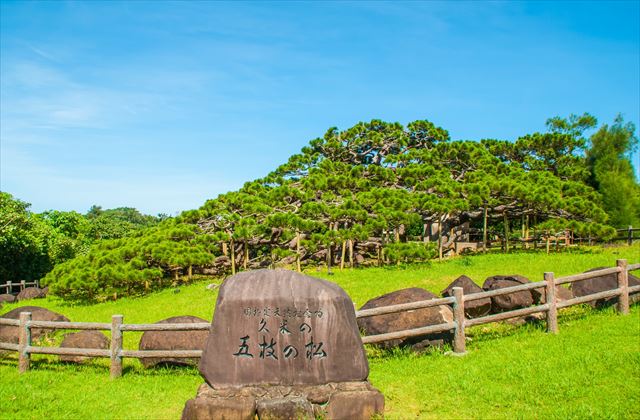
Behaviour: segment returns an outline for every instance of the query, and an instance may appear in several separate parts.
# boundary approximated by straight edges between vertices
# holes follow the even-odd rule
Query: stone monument
[[[182,416],[184,420],[226,418],[249,419],[292,419],[321,417],[327,419],[365,419],[384,412],[384,396],[367,381],[369,371],[368,364],[356,322],[353,304],[348,295],[335,284],[291,271],[281,270],[257,270],[238,274],[225,280],[220,289],[210,333],[199,365],[200,371],[206,382],[199,389],[196,397],[186,403]]]

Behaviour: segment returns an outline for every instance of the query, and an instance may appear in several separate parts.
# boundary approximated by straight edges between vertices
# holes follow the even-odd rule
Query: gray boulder
[[[0,303],[13,303],[16,301],[16,297],[14,295],[10,294],[0,294]]]
[[[449,297],[453,296],[453,287],[462,287],[463,289],[464,295],[469,295],[483,292],[485,291],[468,277],[463,275],[455,280],[441,292],[443,297]],[[465,302],[465,314],[467,318],[476,318],[488,315],[491,311],[491,298],[483,298],[481,299]]]
[[[139,350],[203,350],[210,331],[202,330],[194,330],[192,331],[146,331],[142,336],[139,345]],[[161,358],[141,358],[140,360],[146,369],[159,364],[186,365],[190,365],[197,366],[199,360],[195,358],[178,358],[165,357]],[[176,316],[158,322],[155,324],[199,323],[205,323],[209,322],[199,317],[191,316]]]
[[[544,294],[544,288],[537,288],[537,289],[515,292],[504,295],[496,296],[492,297],[492,312],[496,313],[528,307],[540,303]],[[483,285],[484,291],[489,291],[531,283],[526,277],[518,275],[496,275],[486,279]]]
[[[453,313],[447,305],[438,306],[394,313],[373,316],[358,319],[358,327],[367,335],[377,335],[451,322],[453,321]],[[433,299],[438,299],[436,295],[422,288],[408,288],[386,294],[367,301],[359,310],[378,308],[387,306]],[[383,348],[411,346],[414,350],[420,350],[430,346],[440,346],[446,342],[451,341],[452,335],[450,331],[435,333],[401,339],[387,340],[377,345]]]
[[[21,301],[25,300],[45,298],[47,293],[44,290],[37,287],[28,287],[21,291],[17,296],[17,301]]]
[[[45,308],[34,306],[26,306],[22,307],[16,308],[1,316],[1,318],[12,319],[19,319],[21,312],[32,312],[32,320],[63,322],[69,322],[69,319],[63,315],[49,310]],[[0,342],[18,343],[19,337],[19,326],[0,325]],[[31,328],[31,335],[33,340],[37,339],[53,330],[49,328]]]
[[[571,285],[571,290],[576,297],[580,297],[618,288],[617,275],[614,273],[611,274],[600,276],[585,280],[574,282]],[[589,302],[592,307],[604,307],[615,303],[619,300],[616,296],[609,298],[604,298]],[[629,272],[628,279],[628,286],[635,286],[640,285],[640,279]],[[630,301],[633,302],[640,300],[640,293],[635,293],[630,295]],[[604,269],[609,267],[598,267],[585,271],[585,273]]]
[[[67,334],[64,338],[60,346],[60,347],[65,348],[97,349],[101,349],[104,350],[109,349],[110,341],[102,332],[98,331],[87,330],[74,333]],[[64,362],[75,363],[82,363],[92,358],[91,357],[81,356],[60,355],[60,360]]]

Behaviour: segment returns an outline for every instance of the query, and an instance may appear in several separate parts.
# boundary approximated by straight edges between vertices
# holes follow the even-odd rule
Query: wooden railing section
[[[0,350],[18,351],[18,368],[21,373],[26,372],[30,365],[30,354],[62,355],[110,358],[110,373],[113,378],[122,376],[122,358],[161,358],[165,357],[178,358],[200,358],[202,350],[127,350],[123,348],[123,331],[174,331],[209,330],[211,323],[144,324],[124,324],[122,315],[112,315],[112,323],[72,322],[40,321],[32,320],[30,312],[22,312],[19,320],[0,318],[0,325],[18,326],[20,332],[18,344],[0,342]],[[57,330],[65,329],[74,330],[95,330],[111,332],[111,342],[109,350],[103,349],[70,348],[54,347],[40,347],[32,345],[31,328],[45,328]]]
[[[30,281],[22,280],[18,282],[8,281],[4,284],[0,284],[0,294],[13,294],[14,287],[18,287],[20,292],[27,287],[39,287],[39,283],[38,280]]]
[[[629,293],[640,292],[640,286],[628,287],[628,272],[640,269],[640,263],[628,265],[626,260],[619,259],[615,267],[563,277],[555,278],[553,272],[545,272],[543,281],[472,294],[464,295],[462,287],[453,288],[454,296],[450,297],[406,303],[356,311],[356,317],[361,318],[445,305],[453,305],[453,322],[445,323],[400,331],[361,337],[364,344],[378,343],[389,340],[406,338],[444,331],[454,331],[453,348],[453,355],[464,355],[466,351],[465,329],[472,326],[486,324],[543,312],[546,313],[547,332],[558,334],[557,311],[563,308],[605,298],[618,297],[617,310],[622,314],[629,314]],[[18,369],[22,374],[30,368],[30,354],[66,355],[110,358],[110,374],[113,379],[122,376],[122,358],[200,358],[202,350],[127,350],[123,348],[123,333],[129,331],[174,331],[209,330],[211,323],[151,324],[124,324],[122,315],[112,315],[112,323],[68,322],[36,321],[31,319],[31,312],[22,312],[19,320],[0,318],[0,325],[19,326],[19,344],[0,342],[0,350],[18,351]],[[76,330],[99,330],[111,332],[111,345],[109,350],[98,349],[48,347],[32,346],[31,328],[67,329]],[[464,308],[466,302],[524,291],[544,288],[546,303],[478,318],[465,319]],[[617,277],[617,288],[560,302],[556,298],[556,286],[615,273]]]

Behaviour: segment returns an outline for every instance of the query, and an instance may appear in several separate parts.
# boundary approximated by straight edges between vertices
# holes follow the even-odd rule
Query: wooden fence
[[[635,233],[640,232],[640,228],[634,228],[630,226],[626,229],[621,229],[617,230],[617,236],[613,239],[618,241],[622,240],[626,240],[627,245],[632,245],[633,241],[640,239]]]
[[[454,296],[393,305],[371,309],[356,311],[356,317],[361,318],[445,305],[453,305],[453,321],[419,328],[362,337],[363,344],[377,343],[389,340],[406,338],[444,331],[454,331],[453,354],[462,355],[466,354],[465,329],[472,326],[496,322],[543,312],[546,313],[547,331],[554,334],[558,334],[557,311],[566,307],[605,298],[618,297],[618,311],[622,314],[629,314],[629,293],[640,292],[640,286],[628,287],[628,271],[640,269],[640,263],[628,265],[626,260],[619,259],[615,267],[563,277],[555,278],[553,272],[545,272],[543,281],[472,294],[464,295],[462,287],[453,288]],[[22,312],[19,320],[0,318],[0,325],[19,326],[19,340],[18,344],[0,342],[0,350],[18,351],[18,369],[22,373],[29,369],[31,354],[63,355],[110,358],[110,374],[113,379],[122,376],[122,358],[200,358],[202,350],[123,350],[123,333],[127,331],[174,331],[209,330],[211,323],[153,324],[124,324],[122,315],[112,315],[112,323],[64,322],[41,321],[31,320],[31,312]],[[111,332],[111,345],[109,350],[103,349],[44,347],[32,346],[31,328],[67,329],[78,330],[99,330]],[[521,309],[470,319],[465,318],[464,307],[466,302],[524,291],[545,288],[545,303]],[[616,273],[618,288],[558,302],[556,298],[556,286]]]
[[[580,237],[574,234],[573,230],[567,229],[560,232],[540,231],[529,234],[523,233],[521,237],[514,238],[510,238],[507,245],[502,232],[490,231],[488,237],[496,239],[488,239],[485,245],[482,241],[483,232],[479,229],[471,229],[467,235],[467,241],[461,240],[454,241],[449,248],[458,254],[466,249],[474,252],[483,250],[500,249],[504,252],[507,247],[512,250],[519,249],[546,249],[547,253],[553,250],[558,251],[562,248],[565,248],[577,245],[592,245],[602,241],[595,237]],[[635,241],[640,240],[640,228],[634,228],[630,225],[627,229],[616,229],[616,236],[607,241],[607,243],[625,242],[630,246]]]
[[[23,290],[27,287],[39,287],[39,280],[29,281],[22,280],[18,282],[6,281],[6,284],[0,284],[0,294],[14,294],[14,287],[18,287],[19,290],[18,293]]]

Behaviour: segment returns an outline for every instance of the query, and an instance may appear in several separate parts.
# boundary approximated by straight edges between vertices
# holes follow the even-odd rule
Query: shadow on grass
[[[546,316],[540,319],[535,318],[519,319],[469,327],[466,332],[467,345],[472,347],[479,344],[498,339],[521,335],[526,335],[534,333],[547,333]],[[378,360],[424,356],[435,357],[445,356],[451,349],[451,344],[447,343],[442,347],[433,347],[418,351],[413,350],[410,346],[386,349],[373,345],[365,345],[367,355],[370,360]],[[561,331],[563,325],[569,325],[574,322],[587,319],[594,316],[604,315],[606,316],[618,314],[615,305],[599,308],[593,308],[586,304],[560,309],[558,316],[558,324]]]
[[[106,358],[94,358],[82,363],[67,362],[59,360],[58,356],[36,354],[38,355],[32,355],[30,363],[30,370],[59,373],[68,373],[73,372],[109,376],[110,370],[109,360]],[[182,365],[167,363],[161,363],[149,368],[144,368],[138,360],[130,359],[126,359],[123,365],[123,375],[130,375],[150,377],[173,376],[199,376],[198,366]],[[18,356],[16,352],[5,352],[0,354],[0,367],[18,369]]]

